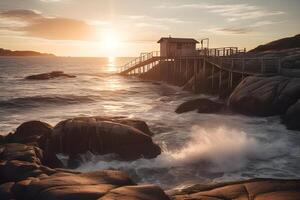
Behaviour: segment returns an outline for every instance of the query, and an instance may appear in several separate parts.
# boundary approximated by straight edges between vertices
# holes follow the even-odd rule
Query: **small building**
[[[192,56],[196,55],[197,51],[196,48],[196,44],[199,43],[197,40],[190,38],[177,38],[167,37],[163,37],[157,42],[160,43],[160,55],[163,57],[173,57],[188,56]]]

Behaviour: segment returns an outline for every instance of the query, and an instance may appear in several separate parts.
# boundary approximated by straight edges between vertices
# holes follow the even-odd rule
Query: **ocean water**
[[[15,130],[20,123],[30,120],[39,120],[47,122],[53,125],[64,119],[81,116],[123,116],[145,120],[155,134],[153,138],[163,149],[162,155],[150,160],[140,159],[132,162],[116,161],[110,155],[102,156],[96,156],[88,153],[82,156],[85,161],[77,170],[86,171],[91,171],[99,169],[120,169],[126,171],[136,182],[157,184],[165,188],[186,186],[198,182],[212,182],[238,180],[257,177],[288,178],[300,178],[300,133],[296,131],[288,131],[280,122],[279,116],[265,118],[249,117],[237,114],[200,114],[193,112],[178,115],[174,111],[179,104],[187,100],[198,97],[205,97],[205,95],[194,95],[183,91],[179,88],[156,82],[143,81],[133,77],[122,77],[115,74],[118,67],[127,62],[130,58],[65,58],[55,57],[51,58],[39,57],[1,57],[0,62],[0,134],[4,135]],[[25,80],[24,77],[34,74],[54,71],[60,70],[78,77],[69,79],[61,78],[43,81],[33,81]]]

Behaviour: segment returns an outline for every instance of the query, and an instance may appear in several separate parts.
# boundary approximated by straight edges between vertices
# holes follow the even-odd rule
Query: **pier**
[[[245,49],[240,51],[237,47],[205,48],[197,49],[196,46],[197,41],[193,39],[173,38],[163,38],[157,42],[161,43],[161,51],[156,51],[148,53],[143,53],[138,57],[120,68],[119,74],[127,76],[137,76],[149,80],[163,81],[170,84],[183,87],[183,89],[192,91],[196,93],[202,92],[223,95],[227,95],[224,93],[230,93],[246,76],[272,76],[280,74],[281,68],[281,63],[280,58],[272,57],[247,57]],[[184,43],[187,47],[182,47]],[[163,44],[162,40],[167,41]]]

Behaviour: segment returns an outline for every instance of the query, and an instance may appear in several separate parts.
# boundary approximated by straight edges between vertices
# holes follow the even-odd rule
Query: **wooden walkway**
[[[139,57],[120,68],[119,74],[124,75],[132,75],[139,76],[146,79],[165,81],[168,83],[180,86],[187,89],[197,92],[205,91],[213,91],[217,93],[224,89],[228,89],[232,90],[236,85],[246,77],[256,75],[271,76],[280,74],[281,66],[280,58],[268,57],[247,57],[235,47],[227,47],[225,48],[221,48],[205,50],[199,50],[197,55],[193,56],[185,57],[166,58],[160,56],[159,52],[144,53]]]

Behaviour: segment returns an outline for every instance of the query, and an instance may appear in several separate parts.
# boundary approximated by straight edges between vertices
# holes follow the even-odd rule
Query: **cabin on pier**
[[[167,37],[163,37],[157,42],[160,43],[160,55],[163,57],[171,57],[190,56],[194,56],[197,54],[196,45],[198,43],[200,43],[196,40],[191,38],[177,38]]]

